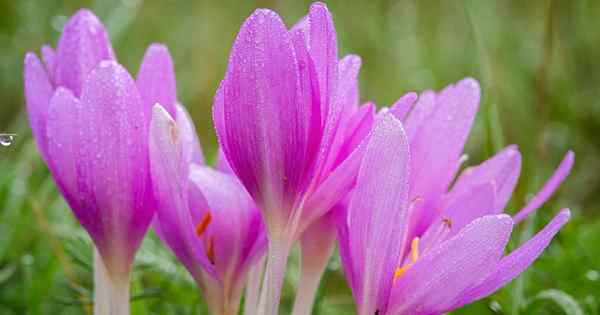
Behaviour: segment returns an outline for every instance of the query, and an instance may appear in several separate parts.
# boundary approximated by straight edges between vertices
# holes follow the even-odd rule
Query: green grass
[[[575,169],[555,196],[533,216],[516,230],[511,243],[513,248],[543,226],[563,206],[573,210],[572,221],[563,229],[540,259],[516,281],[492,296],[453,313],[463,314],[600,314],[600,159],[600,31],[600,2],[590,0],[572,1],[415,1],[373,1],[362,3],[328,2],[335,20],[341,54],[356,53],[364,59],[360,82],[363,101],[372,100],[382,107],[391,104],[405,92],[430,88],[438,89],[465,76],[473,76],[482,83],[483,97],[480,111],[466,150],[470,157],[467,164],[479,163],[507,144],[518,144],[523,155],[522,176],[507,212],[513,213],[539,188],[568,149],[576,151]],[[24,1],[0,1],[0,94],[2,101],[0,132],[18,133],[17,140],[11,147],[0,147],[0,314],[90,314],[91,288],[91,252],[89,238],[78,225],[56,189],[33,143],[24,111],[21,73],[24,52],[38,49],[44,43],[56,43],[61,23],[78,8],[73,2]],[[307,11],[307,4],[296,1],[225,2],[112,0],[108,1],[83,1],[83,5],[91,9],[106,23],[120,61],[135,74],[146,46],[154,41],[167,43],[174,57],[178,81],[179,98],[191,112],[207,154],[213,156],[216,144],[210,114],[213,94],[226,66],[228,53],[239,26],[255,7],[268,7],[277,10],[290,26]],[[132,287],[132,314],[207,314],[205,303],[185,271],[151,233],[145,241],[136,259]],[[341,273],[339,260],[334,258],[322,282],[315,314],[353,314],[352,300]],[[284,290],[283,314],[291,308],[298,269],[296,259],[292,257]]]

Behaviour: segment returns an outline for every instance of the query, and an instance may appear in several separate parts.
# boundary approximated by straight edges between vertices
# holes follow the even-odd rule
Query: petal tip
[[[175,123],[173,119],[169,113],[161,104],[157,103],[155,103],[152,108],[152,115],[153,119],[169,120]]]
[[[81,23],[97,24],[95,25],[101,24],[101,23],[98,17],[90,10],[85,8],[81,8],[71,17],[67,23],[67,24],[83,22]]]
[[[170,52],[168,48],[165,44],[159,43],[152,43],[147,49],[147,54],[152,54],[167,55],[170,59]]]
[[[27,52],[25,55],[24,60],[24,65],[27,67],[33,65],[40,64],[40,63],[39,59],[35,53],[31,52]]]
[[[565,223],[570,220],[571,216],[571,212],[569,208],[565,208],[561,210],[559,214],[564,221]]]
[[[572,164],[574,161],[575,157],[575,153],[571,150],[569,150],[566,155],[566,158],[564,158]]]
[[[312,3],[309,10],[311,11],[316,10],[323,10],[329,13],[329,11],[326,3],[322,2],[316,2]]]
[[[480,90],[480,86],[479,82],[475,79],[471,77],[467,77],[458,82],[459,87],[460,86],[464,86],[475,90]]]

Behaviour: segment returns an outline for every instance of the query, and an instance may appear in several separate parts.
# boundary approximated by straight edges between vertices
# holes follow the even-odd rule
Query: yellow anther
[[[420,241],[419,237],[415,237],[412,241],[411,244],[411,259],[413,264],[418,260],[419,256],[419,241]]]
[[[396,269],[394,275],[394,281],[395,281],[403,275],[412,265],[413,264],[408,264],[404,266]]]
[[[408,270],[415,264],[419,257],[419,237],[416,237],[412,240],[411,245],[411,262],[404,265],[404,266],[396,268],[394,275],[393,281],[395,282],[398,279]]]
[[[199,237],[201,237],[206,230],[208,226],[212,220],[212,217],[210,211],[207,211],[200,222],[196,227],[196,235]]]

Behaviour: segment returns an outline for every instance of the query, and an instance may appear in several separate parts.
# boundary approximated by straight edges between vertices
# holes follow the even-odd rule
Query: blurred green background
[[[441,88],[466,76],[473,76],[482,83],[483,97],[481,107],[466,150],[470,164],[478,163],[509,143],[518,144],[523,154],[523,169],[519,184],[507,211],[514,214],[543,183],[568,149],[576,151],[575,170],[556,195],[533,216],[517,229],[511,241],[511,249],[539,230],[562,207],[571,207],[574,216],[540,259],[522,276],[494,295],[453,314],[600,314],[600,159],[600,1],[414,1],[328,1],[337,29],[340,55],[351,53],[360,55],[364,61],[360,77],[361,100],[388,106],[406,92]],[[216,144],[210,113],[213,94],[225,70],[229,50],[241,23],[257,7],[267,7],[278,11],[290,26],[306,13],[309,3],[301,1],[230,2],[113,0],[93,1],[18,1],[0,0],[0,132],[18,134],[12,146],[0,147],[0,314],[90,314],[91,280],[91,251],[88,237],[77,224],[57,191],[32,141],[24,107],[22,83],[22,61],[26,51],[37,51],[45,43],[55,45],[64,21],[80,7],[91,8],[107,26],[118,58],[132,73],[136,73],[145,49],[152,41],[168,44],[174,58],[178,81],[178,96],[191,112],[207,155],[214,156]],[[183,270],[152,234],[145,241],[137,257],[132,286],[132,314],[203,314],[207,312],[202,298]],[[352,298],[341,274],[339,259],[333,258],[321,286],[314,314],[353,314]],[[292,257],[285,286],[282,314],[287,314],[293,300],[298,268],[296,259]]]

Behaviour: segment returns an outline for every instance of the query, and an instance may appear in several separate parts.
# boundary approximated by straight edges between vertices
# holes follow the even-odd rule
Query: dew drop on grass
[[[0,134],[0,145],[6,147],[10,146],[13,143],[14,139],[14,135],[12,134]]]

